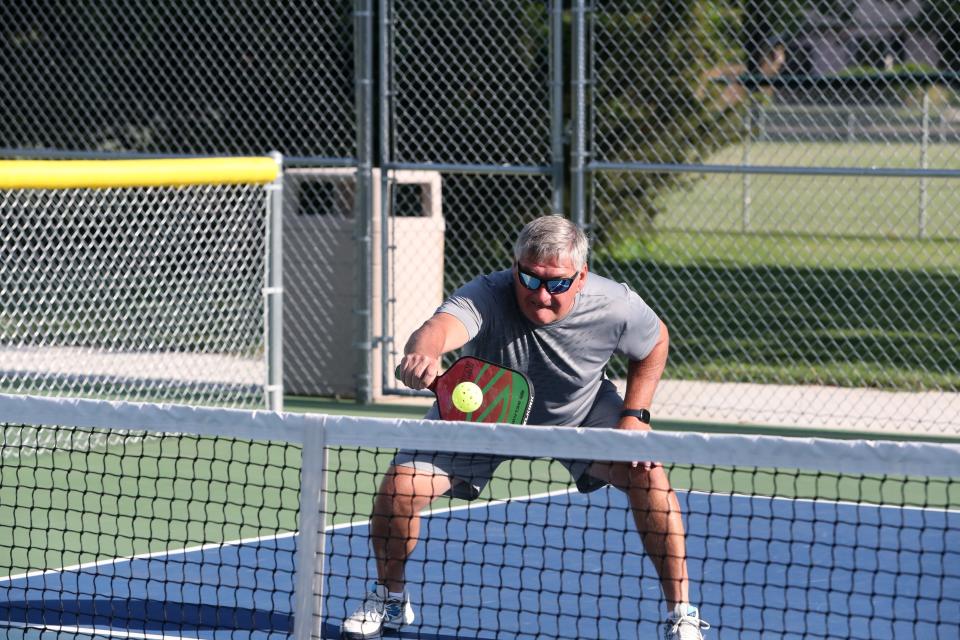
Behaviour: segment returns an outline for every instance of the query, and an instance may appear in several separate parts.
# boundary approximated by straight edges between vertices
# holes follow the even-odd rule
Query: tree
[[[153,3],[105,2],[101,0],[34,0],[30,2],[0,2],[0,106],[5,114],[0,129],[0,146],[20,148],[39,147],[83,151],[127,151],[172,154],[224,153],[247,154],[278,150],[286,154],[347,157],[354,154],[354,136],[351,0],[278,0],[265,3],[258,0],[167,0]]]
[[[955,0],[926,0],[913,23],[913,27],[933,34],[937,42],[941,70],[960,74],[960,10]]]
[[[738,40],[740,13],[735,3],[706,0],[652,1],[630,3],[598,3],[594,33],[593,67],[595,71],[593,154],[599,160],[669,164],[697,163],[714,151],[741,139],[743,102],[730,101],[724,94],[725,83],[711,81],[710,75],[737,75],[737,65],[742,58]],[[681,186],[687,178],[675,173],[634,172],[605,174],[595,179],[596,213],[595,237],[600,245],[647,229],[659,212],[657,202],[660,193]]]

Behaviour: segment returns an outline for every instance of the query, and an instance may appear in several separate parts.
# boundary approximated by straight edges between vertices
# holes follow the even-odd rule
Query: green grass
[[[625,263],[646,261],[675,266],[703,265],[756,267],[767,266],[819,269],[872,269],[944,272],[960,271],[960,240],[926,240],[867,237],[823,237],[799,234],[658,231],[654,233],[625,238],[622,242],[600,252],[601,260]]]
[[[667,372],[672,378],[781,384],[809,384],[906,390],[960,391],[960,344],[956,332],[960,324],[960,270],[954,272],[712,263],[671,264],[653,260],[600,262],[595,266],[629,282],[663,317],[671,332],[671,354]]]
[[[926,186],[925,238],[918,237],[920,180],[835,177],[749,176],[749,219],[744,218],[744,175],[705,174],[662,196],[656,205],[661,209],[651,228],[619,228],[615,239],[595,251],[593,270],[631,284],[661,315],[671,329],[670,377],[711,381],[830,385],[914,391],[925,390],[960,392],[960,179],[928,179]],[[918,167],[919,147],[905,144],[754,143],[746,157],[744,147],[729,148],[707,160],[713,164],[739,164],[744,160],[760,165]],[[930,145],[929,167],[960,169],[960,152],[956,145]],[[618,176],[598,177],[599,192],[617,183]],[[612,372],[622,375],[622,362]]]
[[[667,193],[656,202],[661,212],[655,226],[661,231],[691,231],[717,233],[757,233],[769,235],[806,235],[835,238],[841,237],[910,240],[921,238],[960,241],[960,179],[944,178],[878,178],[811,176],[707,174],[693,177],[687,186]],[[849,143],[754,143],[747,151],[741,146],[730,147],[707,159],[710,164],[741,164],[745,159],[751,164],[761,166],[808,166],[900,168],[920,168],[920,151],[918,145]],[[934,144],[927,150],[928,168],[960,170],[960,152],[955,145]],[[848,260],[849,265],[856,264],[861,252],[856,243],[842,244],[832,246],[831,261]],[[898,252],[909,260],[914,253],[927,254],[920,244],[908,245]],[[923,237],[920,231],[922,185],[926,192]],[[893,268],[906,268],[907,264],[899,264],[888,255],[887,261]],[[745,214],[744,196],[749,195],[750,201]],[[634,239],[625,239],[622,245],[630,246]],[[879,249],[890,249],[889,245],[880,244]],[[816,251],[814,258],[825,253]]]

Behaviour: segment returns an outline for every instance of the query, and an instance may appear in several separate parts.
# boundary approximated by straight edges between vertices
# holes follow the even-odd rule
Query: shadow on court
[[[35,626],[97,628],[149,633],[182,634],[195,630],[230,629],[237,631],[287,633],[293,629],[292,618],[289,614],[260,609],[189,604],[180,602],[115,598],[108,595],[102,598],[80,599],[75,600],[60,598],[4,603],[0,608],[0,619],[10,623]]]
[[[414,626],[408,631],[389,631],[383,633],[383,638],[411,639],[415,638],[419,640],[476,640],[478,637],[475,632],[461,636],[445,634],[440,634],[422,633]],[[340,622],[325,622],[322,626],[322,638],[325,640],[334,640],[340,638]]]
[[[289,614],[257,609],[217,606],[201,606],[182,603],[135,599],[128,600],[106,597],[90,599],[61,599],[31,600],[0,605],[0,618],[9,624],[51,628],[96,628],[134,634],[164,635],[223,630],[228,629],[231,638],[246,637],[263,637],[264,633],[284,638],[293,631],[293,619]],[[407,631],[384,633],[383,638],[417,638],[421,640],[473,640],[477,638],[476,633],[460,636],[441,633],[422,633],[415,626]],[[340,639],[340,620],[323,622],[321,631],[323,639]]]

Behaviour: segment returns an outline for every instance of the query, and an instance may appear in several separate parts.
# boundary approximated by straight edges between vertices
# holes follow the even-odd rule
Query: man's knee
[[[603,463],[595,463],[591,468],[591,475],[602,478],[613,486],[624,491],[639,490],[648,490],[652,488],[669,488],[667,477],[662,465],[657,462],[607,462]]]
[[[391,468],[383,478],[374,503],[374,516],[408,516],[415,515],[428,506],[449,487],[449,479],[445,476],[430,472],[424,472],[412,466],[400,465]]]
[[[668,476],[662,464],[658,462],[653,462],[649,463],[640,463],[636,466],[630,465],[630,479],[627,489],[633,492],[637,492],[650,494],[655,493],[660,493],[667,494],[672,492]]]

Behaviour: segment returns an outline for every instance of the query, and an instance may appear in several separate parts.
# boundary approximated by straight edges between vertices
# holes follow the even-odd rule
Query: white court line
[[[514,502],[532,501],[571,493],[577,490],[574,486],[569,488],[555,491],[509,498],[485,501],[472,501],[467,504],[449,507],[430,509],[421,514],[426,517],[472,509],[499,506]],[[369,525],[369,519],[359,521],[352,521],[326,527],[325,531],[330,531],[353,527],[360,527]]]
[[[295,536],[298,532],[288,532],[283,534],[254,537],[218,543],[212,543],[180,549],[160,551],[102,560],[8,576],[0,576],[0,583],[50,574],[84,570],[90,568],[165,556],[202,552],[207,550],[282,539]],[[920,511],[932,511],[940,513],[960,513],[960,509],[907,505],[890,505],[844,500],[831,500],[820,498],[796,498],[777,496],[752,495],[735,493],[715,493],[696,490],[678,490],[677,492],[708,497],[717,496],[754,500],[784,501],[794,503],[820,503],[862,508]],[[533,501],[576,492],[575,486],[565,489],[520,497],[468,503],[463,505],[433,509],[424,512],[423,516],[432,516],[472,509],[500,506],[513,502]],[[361,520],[341,523],[325,527],[324,531],[333,531],[346,528],[367,526],[370,520]]]
[[[860,508],[870,508],[907,511],[931,511],[939,513],[960,514],[960,509],[927,506],[878,504],[845,500],[832,500],[821,498],[795,498],[780,496],[753,495],[736,493],[724,493],[685,489],[675,491],[679,494],[697,495],[709,498],[717,496],[749,500],[781,501],[795,503],[817,503]],[[576,486],[565,489],[513,498],[493,500],[481,502],[473,502],[463,505],[428,510],[423,513],[425,517],[475,508],[500,506],[513,502],[531,501],[577,492]],[[328,527],[324,530],[329,531],[352,527],[361,527],[369,525],[369,520],[342,523]]]
[[[696,490],[677,490],[676,493],[681,493],[705,496],[719,496],[752,500],[780,501],[794,503],[816,503],[867,509],[882,509],[904,511],[930,511],[939,513],[960,514],[960,508],[950,508],[931,506],[877,504],[869,502],[856,502],[848,500],[836,500],[821,498],[803,498],[779,496],[753,495],[747,494],[711,492]]]
[[[211,543],[180,549],[156,551],[124,557],[111,558],[57,568],[33,571],[4,577],[0,575],[0,583],[58,573],[74,572],[101,566],[106,566],[165,556],[180,555],[233,546],[257,543],[270,540],[277,540],[295,536],[298,532],[288,532],[280,534],[254,537],[216,543]],[[424,515],[429,516],[475,508],[496,506],[510,502],[530,501],[568,493],[576,489],[571,487],[567,489],[515,498],[489,501],[429,510]],[[330,531],[369,524],[368,520],[336,524],[325,527],[325,531]]]
[[[198,636],[186,636],[136,632],[121,630],[92,627],[35,624],[4,621],[2,627],[13,627],[31,630],[33,629],[44,632],[59,632],[117,638],[126,638],[140,640],[200,640]]]
[[[15,580],[50,574],[82,570],[94,567],[110,565],[170,555],[184,554],[275,539],[280,539],[296,536],[296,531],[272,536],[263,536],[219,543],[214,543],[176,550],[170,550],[140,554],[123,558],[115,558],[54,569],[41,570],[12,576],[0,577],[0,583]],[[47,625],[5,622],[3,626],[58,632],[86,634],[96,636],[142,640],[198,640],[197,636],[175,636],[90,627]],[[512,502],[531,501],[572,492],[575,488],[571,487],[567,489],[515,498],[482,502],[428,510],[425,515],[430,516],[476,508],[495,506]],[[355,521],[325,527],[325,531],[330,531],[367,525],[369,521]]]
[[[297,532],[289,532],[280,534],[248,538],[217,543],[210,543],[187,548],[144,553],[126,557],[112,558],[51,569],[33,571],[5,577],[0,577],[0,583],[50,574],[78,571],[90,568],[164,556],[178,555],[246,544],[250,544],[267,540],[280,539],[294,536]]]

